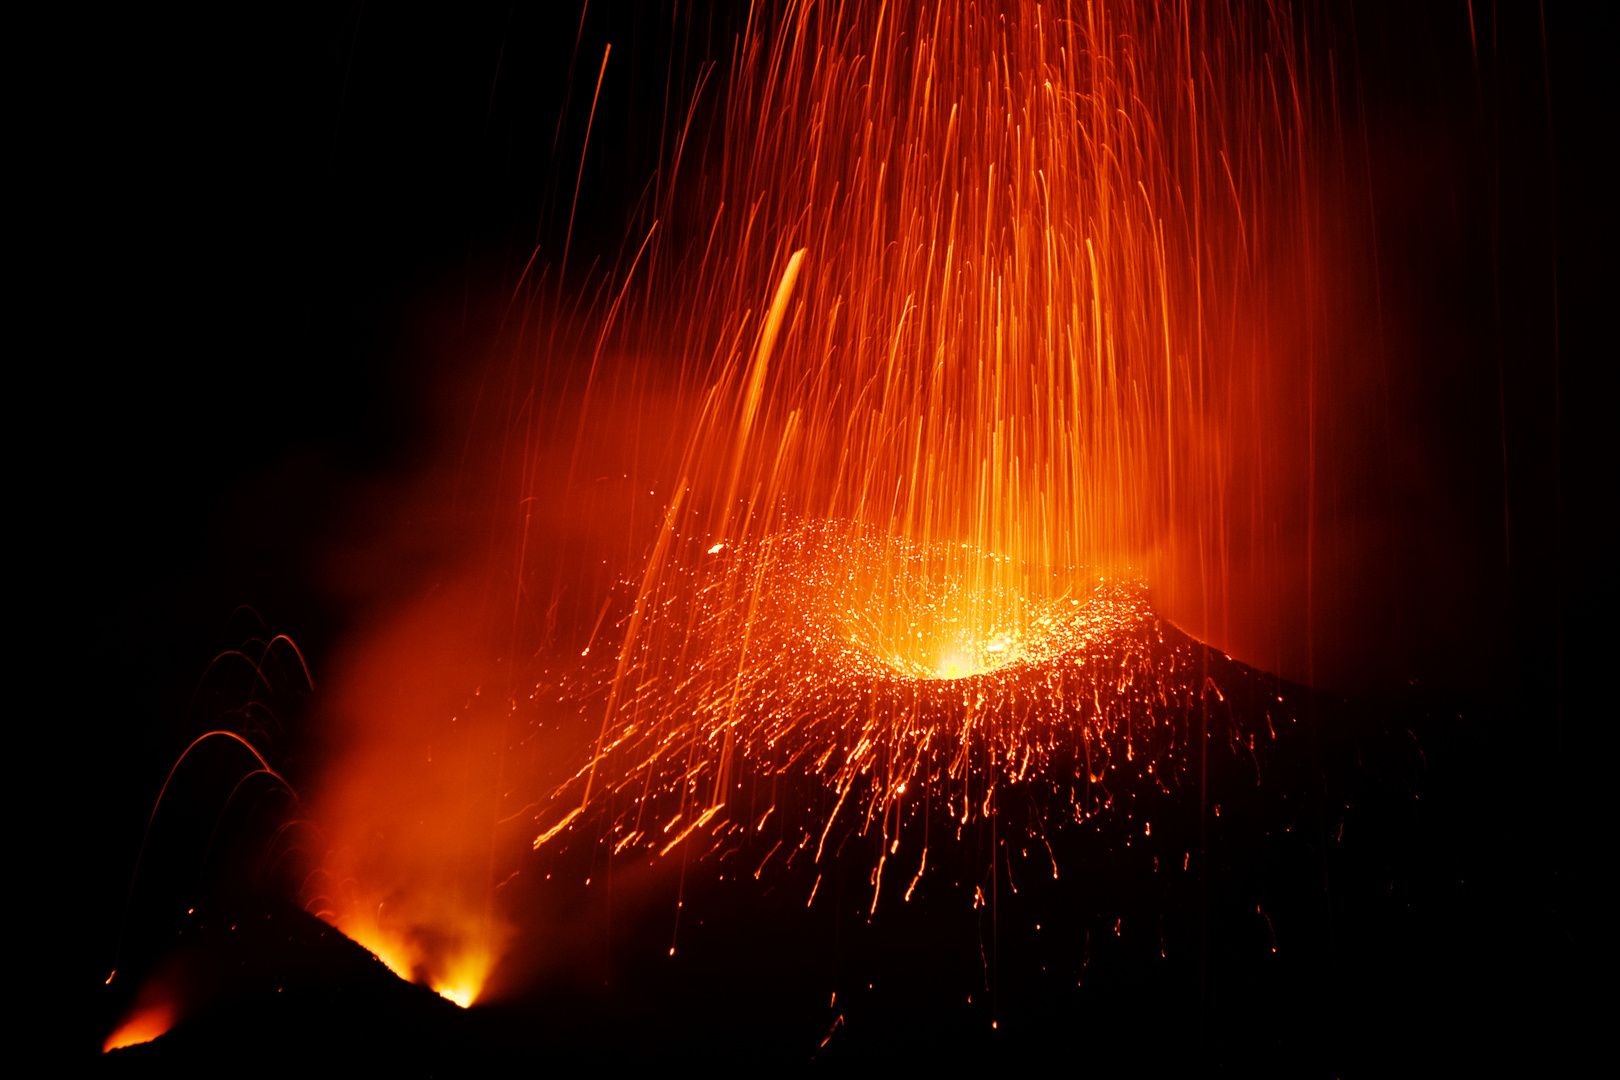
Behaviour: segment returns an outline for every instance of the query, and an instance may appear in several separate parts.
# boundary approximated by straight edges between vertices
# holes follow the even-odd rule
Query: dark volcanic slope
[[[1544,1064],[1558,1046],[1532,1047],[1520,1033],[1545,1030],[1567,1005],[1555,983],[1527,1014],[1522,986],[1560,970],[1558,945],[1538,943],[1546,902],[1534,890],[1546,871],[1511,822],[1487,763],[1503,747],[1501,721],[1413,691],[1395,700],[1349,701],[1282,683],[1168,632],[1166,645],[1195,648],[1215,688],[1189,722],[1206,727],[1205,750],[1156,773],[1122,771],[1108,784],[1112,807],[1079,825],[1039,803],[1052,789],[1006,789],[992,814],[962,829],[936,809],[928,870],[908,902],[896,886],[871,913],[873,838],[852,830],[821,860],[765,867],[747,850],[639,878],[628,865],[607,876],[586,843],[556,858],[553,878],[512,899],[521,923],[508,970],[541,974],[509,979],[499,1002],[464,1011],[393,976],[352,943],[293,907],[257,900],[198,912],[154,971],[177,973],[192,1008],[187,1020],[152,1044],[106,1055],[108,1068],[167,1071],[242,1062],[321,1072],[345,1062],[418,1075],[483,1072],[495,1067],[738,1060],[769,1066],[1062,1061],[1150,1071],[1178,1062],[1323,1075],[1493,1059],[1533,1050]]]
[[[1484,976],[1540,962],[1482,949],[1483,935],[1518,907],[1521,877],[1496,857],[1505,835],[1491,825],[1495,792],[1476,786],[1500,740],[1493,718],[1414,690],[1396,700],[1350,701],[1277,681],[1164,628],[1162,652],[1194,653],[1196,677],[1211,689],[1177,720],[1194,736],[1150,774],[1142,755],[1110,772],[1102,811],[1077,825],[1068,798],[1047,780],[1003,788],[992,815],[964,827],[935,807],[927,872],[906,902],[914,853],[871,912],[877,836],[849,830],[819,863],[770,864],[755,878],[763,847],[688,865],[678,934],[672,881],[655,902],[557,901],[572,935],[590,935],[591,975],[549,981],[503,1009],[533,1015],[549,1046],[615,1045],[617,1053],[681,1059],[736,1055],[837,1064],[1071,1059],[1150,1068],[1180,1059],[1331,1073],[1424,1055],[1500,1051],[1502,1008]],[[517,943],[539,957],[548,950],[541,931]],[[604,869],[578,855],[574,882]]]
[[[400,980],[368,952],[316,918],[287,903],[262,897],[241,897],[194,910],[145,982],[147,1000],[176,1000],[184,1019],[157,1040],[103,1054],[104,1067],[120,1075],[193,1075],[284,1070],[299,1074],[383,1070],[399,1075],[452,1075],[506,1058],[499,1044],[486,1047],[462,1010],[431,991]]]

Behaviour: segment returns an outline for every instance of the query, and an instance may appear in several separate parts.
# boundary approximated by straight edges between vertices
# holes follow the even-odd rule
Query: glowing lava
[[[775,814],[818,857],[836,824],[880,831],[885,853],[902,851],[902,836],[922,835],[926,802],[951,806],[961,825],[991,812],[998,790],[1015,784],[1045,784],[1084,821],[1109,763],[1139,758],[1172,769],[1204,688],[1192,656],[1165,645],[1161,627],[1137,582],[1093,576],[1085,595],[988,605],[964,585],[980,561],[958,547],[948,554],[957,577],[933,570],[948,553],[865,532],[847,522],[823,522],[749,544],[728,544],[729,559],[712,564],[654,614],[661,625],[687,628],[676,666],[650,652],[632,658],[642,673],[635,698],[624,706],[630,721],[609,729],[610,742],[563,785],[554,804],[569,809],[534,840],[539,849],[577,823],[591,787],[624,810],[605,826],[616,853],[639,848],[661,856],[695,835],[716,846],[734,834],[760,831]],[[937,651],[937,628],[973,626],[986,610],[1020,613],[1014,626],[988,630],[954,655]],[[808,773],[827,786],[837,801],[829,814],[809,819],[776,778]],[[748,601],[749,622],[741,630],[725,584],[738,579],[765,583]],[[1081,576],[1065,569],[1019,568],[1019,574]],[[916,875],[926,866],[926,841],[915,845]],[[744,787],[755,791],[747,805],[733,801]],[[873,908],[883,887],[881,872],[874,877]]]

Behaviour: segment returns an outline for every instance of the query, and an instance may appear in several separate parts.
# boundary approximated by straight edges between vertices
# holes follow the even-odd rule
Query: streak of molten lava
[[[686,664],[677,668],[647,648],[630,659],[642,675],[632,697],[619,705],[634,720],[607,729],[614,742],[587,760],[559,792],[564,807],[594,785],[598,798],[629,807],[609,827],[615,852],[640,846],[664,855],[696,833],[744,839],[781,811],[818,857],[837,823],[882,834],[880,865],[907,840],[919,877],[927,863],[925,792],[963,825],[992,813],[998,789],[1018,783],[1045,784],[1080,822],[1093,812],[1107,768],[1141,757],[1170,767],[1183,756],[1202,688],[1192,653],[1169,646],[1139,584],[1094,575],[1081,593],[1053,597],[1037,609],[1020,603],[995,606],[1023,612],[1017,629],[982,622],[972,571],[952,580],[929,575],[944,553],[867,535],[847,523],[818,523],[750,545],[733,545],[693,572],[692,589],[670,594],[650,620],[686,626]],[[820,821],[802,820],[788,790],[803,773],[822,778],[837,798],[832,814]],[[728,582],[769,581],[749,598],[753,619],[739,635]],[[772,791],[763,804],[730,805],[745,777]],[[576,805],[534,843],[539,848],[579,820]],[[883,888],[881,870],[874,876],[874,909]]]
[[[839,795],[816,851],[844,807],[889,838],[905,795],[926,789],[970,816],[989,812],[996,788],[1040,776],[1064,791],[1097,760],[1168,752],[1186,739],[1176,722],[1205,690],[1175,655],[1163,658],[1140,578],[1222,561],[1222,491],[1235,458],[1256,445],[1232,406],[1291,332],[1289,300],[1309,293],[1312,224],[1296,30],[1287,9],[1110,3],[1045,5],[1017,0],[965,6],[918,1],[882,4],[787,3],[775,16],[752,14],[731,66],[712,218],[664,306],[646,309],[662,340],[678,339],[690,425],[663,522],[625,615],[594,750],[541,814],[537,849],[574,827],[596,803],[617,805],[614,844],[665,853],[699,831],[719,838],[744,826],[731,802],[745,772],[819,774]]]
[[[340,924],[409,975],[462,994],[461,958],[499,955],[488,896],[493,822],[530,825],[535,849],[581,836],[654,860],[695,837],[711,850],[792,815],[790,848],[818,858],[838,823],[882,836],[871,903],[882,894],[884,861],[905,856],[912,890],[928,866],[925,806],[946,806],[959,825],[994,814],[999,790],[1043,783],[1076,821],[1106,808],[1105,770],[1134,762],[1157,780],[1186,764],[1190,719],[1211,688],[1150,608],[1143,580],[1218,589],[1230,534],[1223,516],[1234,476],[1274,452],[1257,432],[1275,355],[1296,342],[1314,295],[1309,129],[1298,29],[1288,6],[1030,2],[790,3],[752,8],[730,63],[713,156],[696,180],[689,118],[657,183],[655,221],[588,333],[583,397],[557,393],[558,331],[524,349],[543,358],[527,391],[514,381],[500,473],[516,468],[517,556],[499,570],[522,596],[443,649],[465,652],[498,621],[545,627],[503,647],[548,672],[511,695],[511,709],[573,714],[529,717],[527,738],[505,737],[478,770],[521,741],[537,760],[586,729],[589,743],[556,782],[526,793],[483,771],[456,788],[417,754],[421,717],[465,716],[441,689],[405,695],[379,678],[366,710],[387,753],[358,763],[340,798],[345,843],[374,865],[350,875],[329,867],[329,896],[353,884]],[[588,585],[608,544],[544,547],[536,515],[568,516],[592,484],[618,476],[615,441],[586,437],[602,413],[641,414],[657,405],[678,417],[663,461],[636,476],[624,504],[664,508],[639,568],[615,591]],[[802,777],[831,791],[830,813],[774,800]],[[439,659],[414,643],[387,660],[407,680]],[[763,806],[741,804],[745,778],[770,791]],[[557,429],[578,433],[565,467],[555,453]],[[701,208],[694,228],[681,223],[689,187]],[[554,601],[541,617],[527,605],[549,588]],[[492,806],[468,811],[467,790],[488,794]]]

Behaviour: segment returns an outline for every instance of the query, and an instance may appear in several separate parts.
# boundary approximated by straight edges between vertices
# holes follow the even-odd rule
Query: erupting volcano
[[[949,1058],[959,1026],[968,1056],[1037,1058],[1106,1023],[1134,1035],[1175,1027],[1177,1054],[1208,1061],[1344,1060],[1325,1014],[1373,1016],[1367,995],[1312,996],[1350,948],[1401,949],[1421,936],[1404,896],[1463,887],[1422,857],[1425,798],[1473,799],[1453,764],[1478,728],[1473,698],[1410,689],[1431,628],[1489,605],[1473,595],[1442,619],[1427,603],[1487,561],[1460,542],[1474,496],[1433,482],[1477,443],[1474,420],[1431,437],[1402,430],[1420,378],[1398,370],[1418,270],[1392,272],[1382,183],[1357,12],[1295,3],[785,0],[723,9],[581,12],[558,86],[540,95],[517,11],[507,13],[479,137],[546,145],[538,224],[488,280],[433,291],[434,412],[448,434],[391,479],[343,488],[306,562],[348,616],[307,666],[284,637],[227,654],[246,682],[211,673],[187,716],[216,710],[206,754],[182,755],[145,826],[116,952],[108,1057],[211,1044],[273,993],[324,1003],[288,1025],[365,996],[420,1025],[440,1067],[623,1040],[632,1058],[691,1053],[714,1016],[741,1018],[731,1055],[836,1061]],[[1245,999],[1290,1035],[1237,1035]],[[368,966],[344,937],[465,1013]],[[510,104],[528,94],[558,114],[550,132]],[[1495,382],[1506,478],[1509,397],[1500,361]],[[357,20],[341,86],[369,62]],[[1453,34],[1481,69],[1473,7]],[[1483,670],[1496,644],[1453,650]]]
[[[1123,696],[1134,677],[1095,673],[1148,617],[1144,599],[1115,584],[1217,554],[1227,541],[1219,498],[1235,462],[1278,455],[1262,430],[1271,399],[1233,404],[1267,360],[1300,367],[1311,359],[1295,333],[1292,303],[1268,321],[1262,308],[1287,296],[1311,307],[1313,217],[1297,29],[1283,16],[1125,4],[1052,11],[1039,4],[794,6],[750,16],[729,66],[716,173],[688,249],[661,256],[674,272],[630,271],[619,291],[647,290],[640,309],[610,308],[591,361],[593,381],[615,331],[633,356],[678,341],[676,401],[690,435],[661,486],[672,494],[624,625],[597,744],[581,775],[578,805],[545,825],[536,848],[573,823],[599,793],[642,791],[618,848],[643,840],[664,855],[700,828],[709,836],[746,825],[727,814],[743,756],[814,764],[843,796],[881,760],[886,779],[860,812],[887,824],[902,795],[953,781],[986,793],[1062,745],[1065,759],[1089,757],[1093,738],[1127,741],[1124,705],[1102,706],[1098,682]],[[672,216],[685,144],[677,140],[668,172]],[[1142,695],[1167,701],[1196,694],[1195,682]],[[976,677],[969,686],[936,692],[911,684]],[[1090,692],[1065,670],[1090,656]],[[679,808],[648,807],[656,791]]]

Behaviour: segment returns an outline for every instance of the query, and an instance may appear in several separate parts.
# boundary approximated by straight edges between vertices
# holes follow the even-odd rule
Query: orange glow
[[[139,1002],[128,1018],[108,1036],[103,1045],[103,1053],[151,1041],[171,1030],[178,1018],[178,1009],[174,1002],[167,1000],[146,1000],[143,993],[143,1000]]]
[[[352,659],[340,708],[349,715],[356,743],[338,758],[318,798],[318,820],[332,847],[307,885],[306,908],[360,944],[401,978],[426,985],[464,1008],[480,996],[497,957],[506,929],[491,905],[489,876],[496,778],[488,709],[475,680],[469,693],[465,683],[477,668],[478,633],[463,595],[455,592],[400,618]]]
[[[373,921],[367,924],[365,920],[343,920],[334,925],[369,951],[396,975],[408,981],[423,981],[434,991],[462,1008],[468,1008],[478,997],[493,965],[493,958],[489,948],[464,944],[429,970],[425,965],[430,962],[427,953],[407,938],[396,933],[392,934]]]

